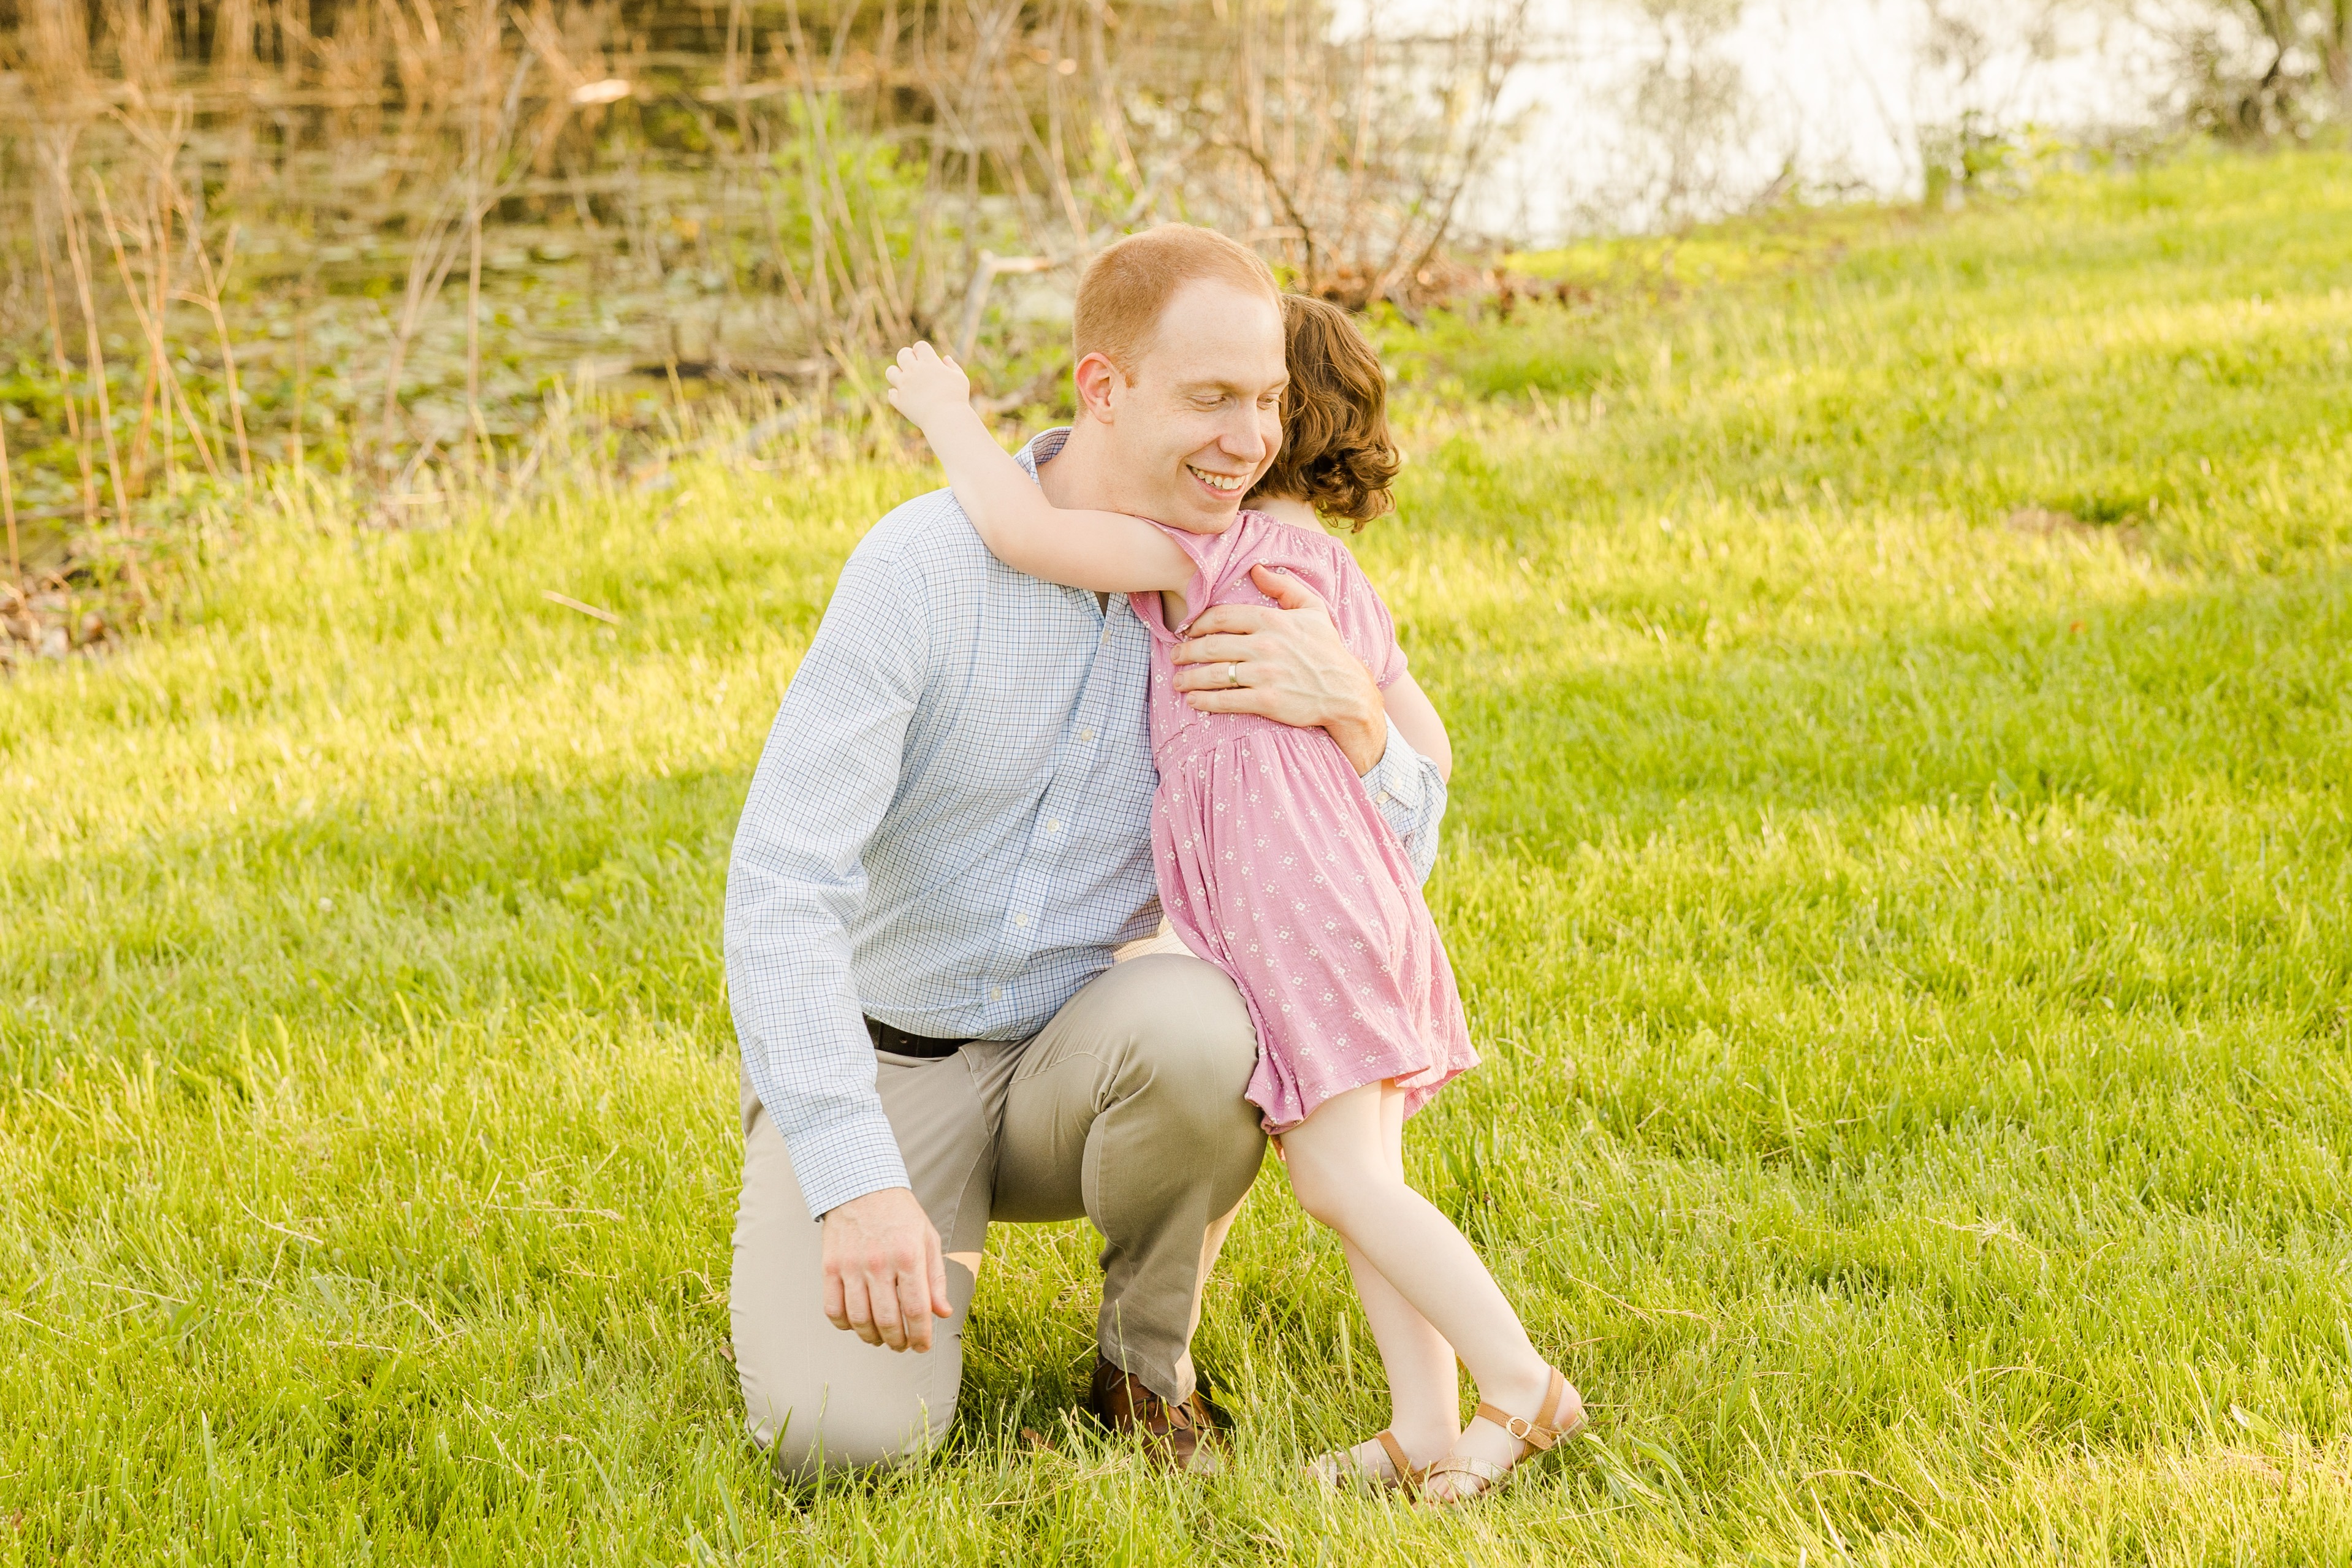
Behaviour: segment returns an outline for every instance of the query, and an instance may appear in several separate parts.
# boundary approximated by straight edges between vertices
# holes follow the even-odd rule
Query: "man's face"
[[[1105,394],[1109,453],[1124,510],[1189,531],[1214,533],[1231,525],[1244,496],[1271,464],[1281,442],[1280,403],[1287,379],[1280,309],[1271,299],[1215,280],[1196,280],[1182,287],[1171,300],[1128,379],[1110,372]]]

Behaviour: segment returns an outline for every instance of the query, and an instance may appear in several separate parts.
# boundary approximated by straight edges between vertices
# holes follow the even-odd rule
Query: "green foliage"
[[[846,125],[836,100],[814,110],[795,100],[785,119],[791,134],[768,156],[761,184],[772,247],[740,237],[735,244],[743,271],[757,273],[765,249],[770,266],[779,260],[795,271],[793,288],[809,293],[830,288],[853,297],[870,276],[904,279],[902,299],[937,290],[938,280],[915,276],[935,257],[939,216],[925,211],[927,165],[919,148],[888,136],[858,133]]]
[[[1401,516],[1363,539],[1460,758],[1446,855],[1432,890],[1487,1060],[1410,1129],[1415,1178],[1462,1221],[1596,1410],[1596,1436],[1501,1500],[1448,1515],[1318,1494],[1292,1473],[1305,1453],[1378,1424],[1381,1377],[1338,1254],[1267,1170],[1211,1288],[1199,1355],[1242,1420],[1239,1473],[1207,1483],[1156,1475],[1066,1421],[1092,1331],[1095,1239],[1080,1226],[997,1231],[970,1335],[964,1420],[944,1453],[915,1472],[808,1495],[778,1489],[738,1436],[723,1299],[738,1149],[717,924],[729,831],[770,715],[856,533],[929,475],[840,464],[781,479],[712,463],[653,493],[563,476],[540,506],[429,532],[353,531],[331,493],[300,489],[254,517],[173,626],[110,660],[36,669],[0,689],[0,1552],[13,1561],[2173,1563],[2343,1561],[2352,1551],[2352,1368],[2344,1127],[2352,1122],[2352,163],[2320,156],[2043,182],[2033,199],[1907,230],[1893,221],[1697,292],[1644,289],[1391,337],[1411,456]],[[550,588],[617,614],[616,628],[547,602]]]

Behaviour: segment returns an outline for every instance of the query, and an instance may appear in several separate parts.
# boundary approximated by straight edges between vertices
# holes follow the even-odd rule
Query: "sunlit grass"
[[[1412,450],[1403,514],[1362,546],[1455,733],[1460,773],[1434,897],[1488,1062],[1413,1125],[1415,1174],[1469,1229],[1596,1409],[1596,1437],[1504,1500],[1440,1517],[1317,1494],[1289,1479],[1304,1451],[1379,1419],[1381,1377],[1338,1254],[1266,1174],[1213,1287],[1199,1352],[1242,1420],[1240,1473],[1208,1484],[1156,1475],[1064,1422],[1090,1348],[1095,1244],[1083,1226],[997,1231],[974,1316],[962,1428],[923,1471],[812,1498],[777,1490],[739,1438],[723,1304],[738,1148],[717,928],[728,834],[772,709],[857,531],[929,477],[914,469],[687,468],[666,491],[563,474],[541,504],[430,532],[354,531],[330,495],[295,489],[248,519],[168,629],[116,660],[33,671],[0,690],[0,1552],[12,1560],[1476,1562],[2330,1562],[2352,1553],[2352,1226],[2347,1220],[2352,1057],[2352,163],[2188,161],[1924,224],[1839,220],[1838,244],[1714,289],[1397,333]],[[617,614],[614,627],[547,601],[551,589]]]

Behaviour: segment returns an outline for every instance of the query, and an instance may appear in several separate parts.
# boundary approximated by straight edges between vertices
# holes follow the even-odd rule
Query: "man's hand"
[[[823,1219],[823,1272],[825,1316],[836,1328],[855,1332],[865,1343],[927,1352],[932,1344],[932,1319],[951,1316],[940,1238],[910,1190],[899,1186],[868,1194],[831,1209]]]
[[[1251,578],[1279,607],[1217,605],[1192,622],[1188,638],[1175,648],[1176,687],[1199,712],[1252,712],[1297,728],[1322,727],[1337,742],[1360,776],[1378,764],[1385,750],[1387,731],[1381,694],[1370,673],[1346,645],[1319,597],[1286,573],[1258,565]]]

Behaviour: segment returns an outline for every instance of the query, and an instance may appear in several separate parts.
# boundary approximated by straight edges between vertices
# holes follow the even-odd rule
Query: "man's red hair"
[[[1170,301],[1185,284],[1203,279],[1219,280],[1277,303],[1280,294],[1270,268],[1252,249],[1221,234],[1191,225],[1169,224],[1115,242],[1092,258],[1079,282],[1073,325],[1075,361],[1099,353],[1131,380]]]

